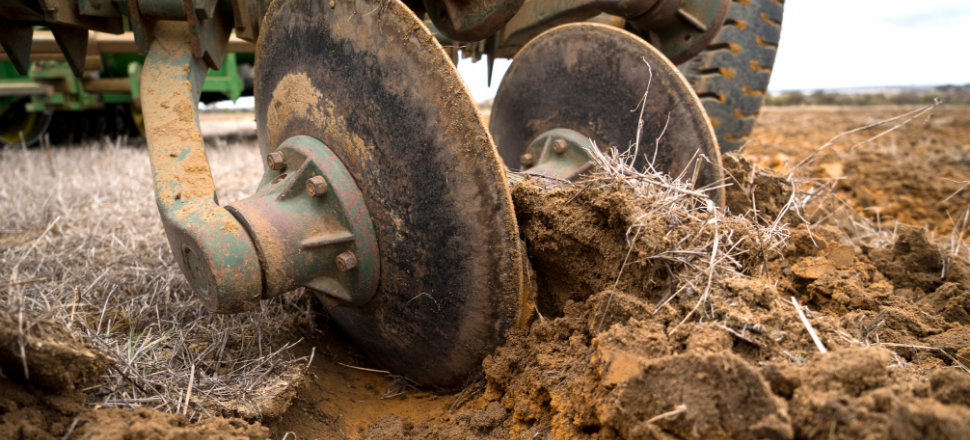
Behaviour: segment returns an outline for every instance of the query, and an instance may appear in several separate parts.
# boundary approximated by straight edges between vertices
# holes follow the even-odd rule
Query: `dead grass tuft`
[[[229,316],[209,314],[193,296],[174,262],[155,207],[147,151],[137,148],[123,148],[95,143],[79,147],[55,149],[49,159],[43,150],[10,149],[0,152],[0,257],[0,320],[17,322],[22,335],[42,331],[41,322],[61,324],[76,337],[107,354],[117,363],[105,371],[100,384],[89,390],[89,403],[120,407],[150,407],[196,419],[220,414],[257,418],[275,405],[272,398],[297,382],[309,360],[290,355],[294,338],[312,318],[311,303],[295,292],[267,302],[249,313]],[[207,149],[222,203],[227,203],[251,194],[262,172],[257,146],[238,144]]]
[[[636,212],[626,233],[628,250],[613,290],[615,290],[624,268],[631,264],[662,264],[673,279],[671,290],[655,307],[654,314],[680,295],[696,296],[695,305],[668,334],[672,334],[697,313],[712,320],[716,319],[713,308],[707,306],[713,292],[732,279],[744,277],[757,259],[780,250],[789,236],[784,225],[763,226],[745,217],[727,214],[708,197],[707,192],[716,187],[694,188],[692,176],[671,176],[656,170],[651,166],[641,171],[634,167],[635,153],[614,148],[604,153],[594,146],[590,154],[595,165],[589,176],[580,184],[583,189],[623,191],[628,197]],[[707,162],[706,157],[696,157],[697,167]],[[665,246],[656,246],[661,235]],[[604,312],[599,331],[606,316]]]

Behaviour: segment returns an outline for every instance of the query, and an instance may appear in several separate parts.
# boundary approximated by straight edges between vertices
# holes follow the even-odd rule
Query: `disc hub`
[[[318,140],[308,136],[295,136],[286,140],[267,159],[267,168],[256,194],[226,207],[241,223],[255,244],[259,255],[264,279],[263,298],[273,297],[302,286],[315,291],[327,305],[362,306],[374,296],[379,278],[379,256],[373,225],[360,191],[345,167],[329,148]]]
[[[590,169],[593,164],[590,157],[590,152],[593,147],[589,138],[574,130],[562,128],[557,128],[543,133],[536,137],[526,149],[521,159],[523,167],[530,167],[523,170],[523,172],[530,174],[570,181],[574,180],[584,172]]]

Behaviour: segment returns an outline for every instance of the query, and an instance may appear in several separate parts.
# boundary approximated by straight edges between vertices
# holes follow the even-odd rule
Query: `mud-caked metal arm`
[[[214,184],[205,151],[198,119],[198,102],[208,67],[202,59],[193,57],[189,26],[184,22],[158,22],[142,74],[141,94],[156,200],[167,236],[177,263],[208,310],[219,313],[235,313],[250,309],[258,303],[263,291],[262,273],[256,250],[246,231],[233,215],[217,203]]]

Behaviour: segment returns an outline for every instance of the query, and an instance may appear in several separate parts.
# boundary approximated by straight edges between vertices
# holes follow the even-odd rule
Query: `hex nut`
[[[566,152],[567,150],[567,144],[565,140],[561,139],[556,139],[553,143],[553,151],[557,154],[562,154]]]
[[[356,267],[357,265],[357,260],[355,256],[352,252],[348,251],[344,251],[336,257],[336,264],[338,269],[342,272],[346,272]]]
[[[267,164],[270,169],[276,171],[282,171],[286,167],[284,155],[279,151],[270,153],[267,157]]]
[[[535,160],[535,156],[531,153],[525,153],[527,154],[523,154],[520,158],[520,161],[523,167],[530,167],[534,164]]]
[[[306,185],[307,190],[308,194],[312,197],[321,197],[326,195],[328,191],[328,184],[323,176],[314,176],[307,180]]]

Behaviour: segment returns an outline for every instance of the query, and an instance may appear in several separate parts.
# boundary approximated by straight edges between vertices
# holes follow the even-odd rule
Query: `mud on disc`
[[[276,0],[266,16],[258,43],[255,71],[256,114],[261,151],[264,157],[288,137],[307,134],[323,142],[341,159],[362,192],[376,231],[381,260],[381,277],[375,298],[361,308],[328,307],[330,315],[377,365],[437,390],[456,390],[492,349],[503,342],[506,330],[527,318],[519,300],[525,284],[517,227],[502,165],[474,104],[453,66],[437,42],[410,10],[398,1],[344,0]]]
[[[602,151],[614,146],[624,150],[635,143],[640,113],[638,106],[649,85],[638,157],[635,163],[641,169],[647,165],[645,155],[652,157],[656,145],[655,169],[677,176],[687,169],[686,177],[692,177],[695,153],[704,155],[718,166],[707,163],[700,164],[696,186],[701,187],[720,181],[722,175],[719,149],[707,116],[693,90],[673,64],[657,50],[632,33],[610,26],[591,23],[581,23],[556,27],[538,36],[517,54],[501,83],[492,107],[489,127],[503,161],[512,169],[520,168],[520,155],[539,134],[555,128],[568,128],[589,136]],[[723,189],[708,192],[719,205],[723,200]]]

